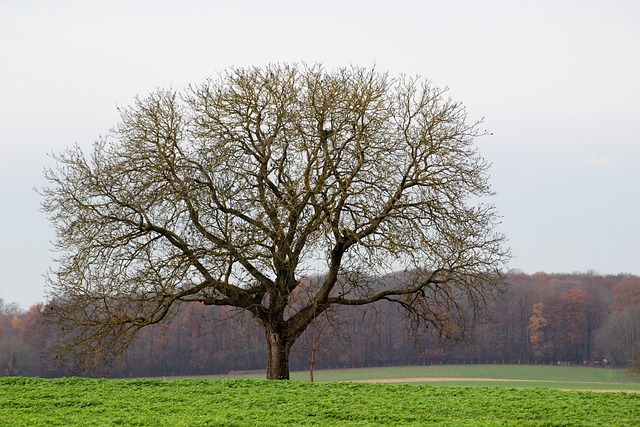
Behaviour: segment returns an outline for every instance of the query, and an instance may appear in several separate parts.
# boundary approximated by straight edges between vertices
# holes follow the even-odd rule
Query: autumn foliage
[[[442,343],[431,329],[413,329],[402,321],[403,314],[390,304],[378,304],[368,310],[347,307],[332,313],[330,318],[321,318],[292,348],[291,367],[296,370],[308,370],[312,360],[315,369],[409,364],[454,363],[561,363],[601,365],[604,358],[611,365],[640,369],[640,277],[627,275],[604,276],[593,274],[523,274],[511,272],[508,289],[492,304],[492,322],[475,325],[472,331],[474,339],[470,344]],[[264,371],[267,351],[263,331],[250,316],[229,308],[220,307],[214,310],[203,305],[191,304],[183,306],[173,314],[173,320],[142,330],[123,358],[108,371],[109,375],[130,377],[211,374],[225,374],[231,371]],[[15,305],[0,302],[0,375],[62,376],[74,373],[74,359],[60,365],[51,350],[61,335],[58,327],[46,322],[47,304],[37,304],[25,311]]]

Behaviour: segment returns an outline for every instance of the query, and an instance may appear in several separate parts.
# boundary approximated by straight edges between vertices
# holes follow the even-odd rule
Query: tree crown
[[[480,135],[479,122],[468,123],[464,106],[445,97],[446,92],[417,77],[390,77],[373,69],[354,67],[329,71],[321,66],[275,64],[263,67],[233,69],[183,91],[159,90],[121,110],[121,123],[86,156],[78,146],[55,156],[59,167],[45,172],[52,185],[44,190],[44,206],[58,232],[57,246],[62,252],[51,278],[52,295],[67,303],[59,315],[84,327],[80,337],[101,346],[117,335],[164,319],[178,301],[233,306],[250,311],[268,330],[287,332],[293,341],[313,319],[334,304],[363,305],[384,299],[395,301],[418,318],[441,326],[462,319],[461,297],[478,309],[502,281],[502,267],[508,258],[504,236],[494,230],[498,219],[492,204],[471,204],[492,193],[487,181],[489,166],[472,143]],[[323,278],[314,288],[300,287],[300,276],[322,272]],[[384,285],[376,278],[393,276]]]

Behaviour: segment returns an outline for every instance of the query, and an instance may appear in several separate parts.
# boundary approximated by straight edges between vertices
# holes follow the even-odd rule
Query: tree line
[[[368,309],[344,307],[321,316],[311,325],[292,349],[291,367],[296,370],[417,364],[466,363],[555,363],[602,365],[605,358],[607,364],[620,367],[632,365],[639,355],[640,339],[640,277],[631,275],[565,274],[536,273],[532,275],[511,272],[508,277],[508,288],[491,306],[491,318],[489,322],[472,326],[470,343],[441,342],[436,331],[404,322],[404,314],[391,304],[382,302]],[[226,307],[211,308],[200,304],[185,304],[171,314],[172,319],[142,330],[117,364],[95,373],[118,377],[224,374],[231,372],[261,371],[266,368],[267,347],[263,330],[248,314]],[[73,374],[82,361],[70,357],[58,364],[54,350],[63,333],[60,326],[46,321],[48,304],[37,304],[26,310],[0,300],[0,374],[52,377]]]

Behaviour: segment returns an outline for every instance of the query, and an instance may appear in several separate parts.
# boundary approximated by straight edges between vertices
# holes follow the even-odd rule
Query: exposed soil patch
[[[396,383],[419,382],[519,382],[542,383],[562,383],[562,381],[538,380],[510,379],[484,378],[473,378],[451,377],[439,377],[437,378],[388,378],[378,379],[356,380],[352,382],[375,383]],[[576,389],[559,388],[563,391],[581,391],[604,392],[615,392],[640,393],[640,390],[607,389],[598,389],[597,387],[599,383],[583,383],[586,384],[594,385],[594,388]]]
[[[454,382],[463,381],[512,381],[539,382],[543,382],[540,380],[523,380],[505,379],[483,378],[441,377],[443,378],[386,378],[382,379],[360,380],[354,381],[357,382],[390,383],[399,382],[441,382],[450,381]]]

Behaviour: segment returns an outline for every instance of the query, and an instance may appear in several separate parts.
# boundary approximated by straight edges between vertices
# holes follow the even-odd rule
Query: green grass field
[[[640,425],[640,393],[603,393],[583,391],[563,391],[547,388],[520,388],[519,383],[535,380],[554,383],[585,383],[595,378],[598,390],[605,384],[637,386],[639,382],[620,371],[583,368],[498,366],[476,366],[412,367],[316,372],[323,382],[313,384],[303,381],[280,382],[248,379],[182,379],[166,381],[160,379],[106,380],[71,378],[50,380],[34,378],[0,378],[0,426],[320,426],[631,426]],[[419,383],[403,384],[340,382],[354,380],[426,378],[427,373],[443,378],[485,378],[491,386],[445,387]],[[517,388],[496,386],[490,380],[496,378],[516,380]]]
[[[456,365],[410,366],[316,371],[314,377],[316,382],[350,381],[369,381],[418,383],[439,386],[505,386],[511,388],[552,388],[566,390],[603,390],[640,391],[640,376],[630,376],[626,370],[609,368],[605,369],[573,366],[533,365]],[[219,376],[213,378],[248,378],[259,379],[264,378],[264,374],[249,374],[251,375]],[[309,376],[308,372],[293,372],[291,376],[293,380],[308,381]]]

